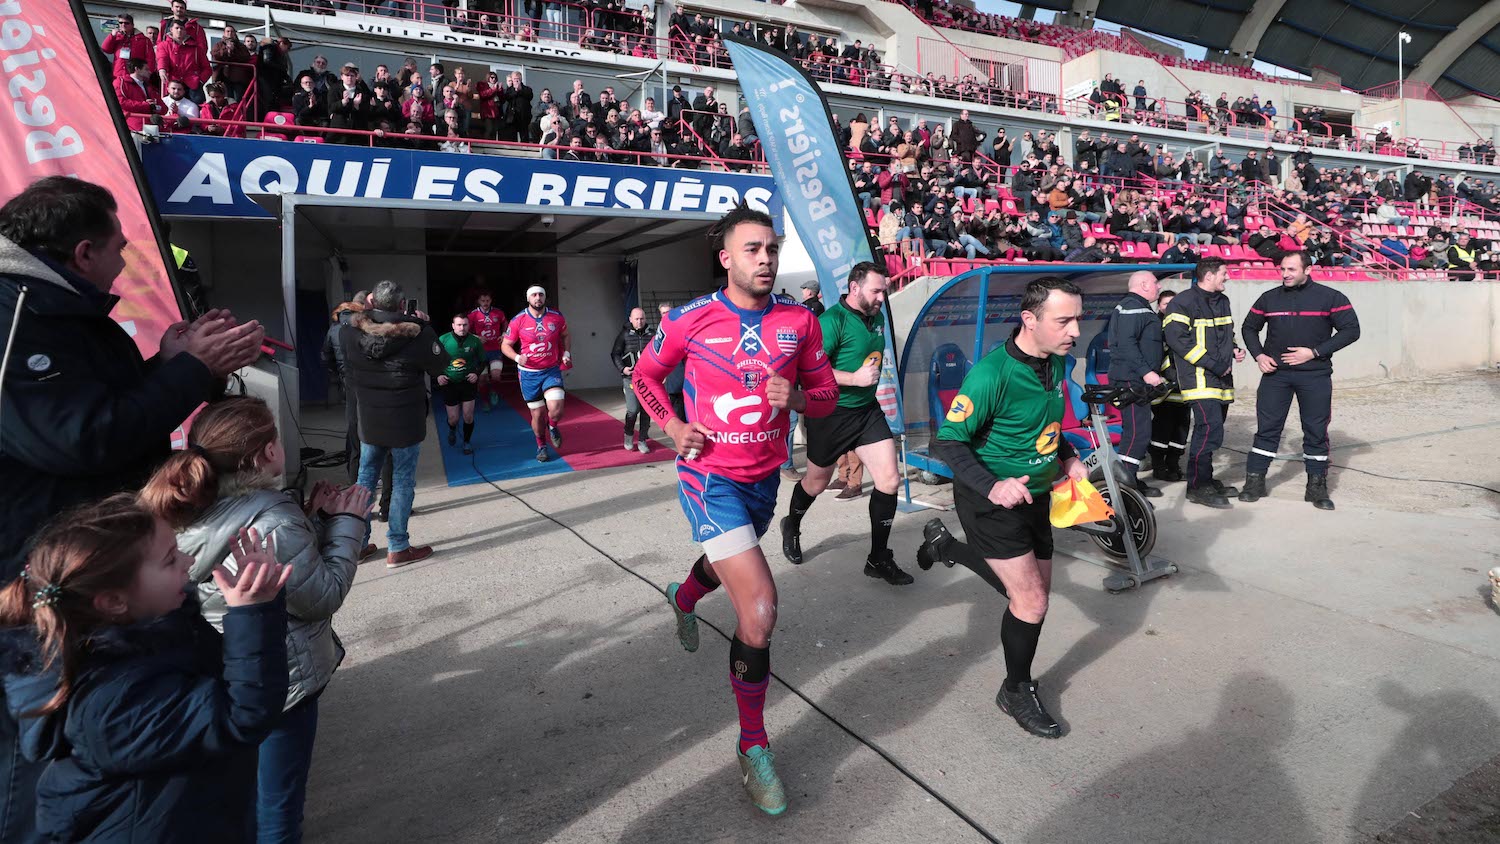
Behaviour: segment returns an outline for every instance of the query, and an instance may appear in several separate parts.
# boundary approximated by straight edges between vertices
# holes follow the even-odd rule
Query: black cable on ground
[[[1404,478],[1385,475],[1370,471],[1339,464],[1329,463],[1330,467],[1362,474],[1382,479],[1408,483],[1416,482],[1453,485],[1473,488],[1500,495],[1500,489],[1473,483],[1446,479]],[[1272,461],[1298,462],[1302,458],[1292,457],[1283,457],[1278,455]],[[1248,451],[1222,446],[1224,450],[1248,456]]]
[[[871,740],[859,734],[833,714],[824,709],[796,686],[772,671],[770,677],[856,741],[875,753],[906,778],[931,796],[985,839],[993,844],[1002,844],[998,838],[924,780]],[[665,598],[666,590],[636,571],[583,536],[579,531],[537,508],[520,496],[502,487],[486,476],[477,464],[477,458],[471,455],[471,465],[478,476],[493,488],[515,500],[535,514],[551,522],[572,535],[581,542],[620,569],[644,583]],[[699,617],[699,622],[720,635],[727,644],[732,636],[706,619]]]

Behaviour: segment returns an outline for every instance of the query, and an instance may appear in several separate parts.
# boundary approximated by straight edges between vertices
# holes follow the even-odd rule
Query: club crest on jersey
[[[757,370],[743,370],[741,374],[742,385],[747,392],[754,392],[764,379],[764,372]]]
[[[787,327],[785,328],[778,328],[776,332],[776,340],[778,348],[783,355],[791,355],[796,351],[798,346],[799,336],[794,329]]]

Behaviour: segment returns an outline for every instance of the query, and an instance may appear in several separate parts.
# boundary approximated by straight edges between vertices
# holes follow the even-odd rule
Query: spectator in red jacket
[[[153,44],[143,33],[135,29],[132,15],[123,13],[117,17],[117,30],[107,37],[101,46],[102,52],[114,55],[113,70],[113,79],[118,80],[130,76],[128,65],[130,59],[137,58],[146,60],[149,73],[156,73],[155,50]]]
[[[157,46],[156,58],[164,95],[168,85],[173,81],[181,81],[188,90],[189,98],[200,105],[204,99],[202,89],[211,74],[206,45],[190,36],[181,21],[173,21],[166,31],[167,35]]]
[[[421,128],[421,134],[428,135],[432,134],[436,119],[434,106],[431,100],[426,96],[426,89],[417,84],[413,84],[402,106],[403,116],[410,122],[418,124]]]
[[[503,92],[496,72],[490,71],[485,79],[478,82],[475,91],[478,101],[478,115],[483,121],[480,137],[484,139],[498,140],[499,130],[500,105],[496,100]]]
[[[115,92],[130,129],[140,131],[145,121],[144,116],[159,114],[159,101],[149,86],[150,73],[145,58],[134,58],[128,59],[128,72],[126,76],[115,78],[114,83]]]
[[[185,0],[173,0],[170,4],[171,14],[163,18],[160,23],[160,37],[164,38],[170,31],[170,26],[174,21],[181,22],[184,27],[186,35],[193,38],[198,44],[205,46],[209,43],[200,23],[197,19],[189,17]]]

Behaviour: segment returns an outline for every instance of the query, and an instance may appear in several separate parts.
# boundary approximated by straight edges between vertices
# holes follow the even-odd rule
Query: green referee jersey
[[[439,341],[448,359],[448,363],[444,373],[450,380],[464,380],[469,374],[480,374],[485,362],[483,342],[472,333],[460,338],[450,332],[440,336]]]
[[[1015,358],[1002,346],[984,357],[968,372],[936,438],[968,444],[973,448],[980,462],[1001,480],[1028,476],[1027,486],[1032,495],[1048,494],[1060,470],[1058,457],[1065,400],[1063,394],[1064,358],[1050,355],[1051,385],[1042,385],[1035,370]]]
[[[849,308],[842,297],[834,306],[827,308],[819,318],[823,339],[824,351],[836,371],[855,372],[871,361],[881,365],[886,345],[883,314],[867,317]],[[859,408],[875,404],[878,384],[867,387],[841,386],[837,406],[843,408]]]

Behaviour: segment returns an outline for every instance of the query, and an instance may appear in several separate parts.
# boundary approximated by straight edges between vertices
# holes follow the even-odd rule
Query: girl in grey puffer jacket
[[[285,589],[288,619],[287,648],[289,687],[281,723],[259,748],[257,835],[259,842],[300,840],[303,803],[316,731],[318,698],[345,654],[330,623],[352,587],[361,550],[365,517],[369,511],[369,491],[357,486],[341,489],[319,483],[314,489],[306,511],[278,486],[284,467],[284,453],[271,412],[260,399],[234,398],[209,406],[192,425],[187,449],[170,457],[141,493],[147,506],[179,531],[178,549],[196,558],[189,575],[197,586],[205,619],[219,629],[228,606],[210,574],[219,565],[235,566],[230,550],[241,529],[249,527],[274,540],[277,559],[293,569]]]

